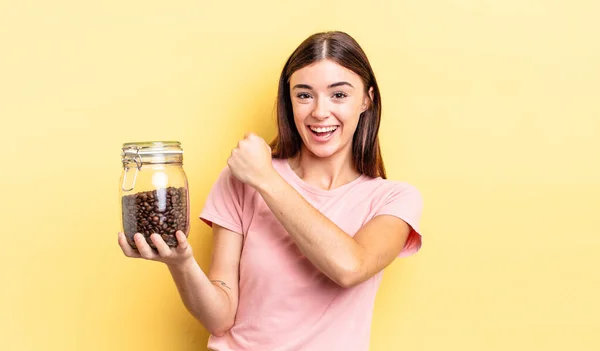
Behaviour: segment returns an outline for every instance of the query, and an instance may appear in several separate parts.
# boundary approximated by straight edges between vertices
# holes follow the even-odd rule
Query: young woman
[[[192,250],[182,232],[177,233],[178,247],[171,250],[157,234],[150,237],[159,252],[153,252],[140,234],[134,238],[139,252],[134,252],[120,232],[119,244],[127,256],[159,261],[167,264],[186,307],[211,334],[207,348],[220,351],[261,350],[325,350],[368,351],[374,299],[384,270],[396,257],[408,256],[419,250],[421,241],[418,225],[422,209],[421,196],[416,188],[404,182],[386,180],[378,139],[381,111],[381,101],[376,80],[366,55],[355,40],[343,32],[327,32],[311,35],[290,56],[280,77],[277,104],[278,135],[270,145],[252,132],[238,143],[210,193],[200,218],[214,229],[214,244],[210,269],[206,275],[193,258]]]

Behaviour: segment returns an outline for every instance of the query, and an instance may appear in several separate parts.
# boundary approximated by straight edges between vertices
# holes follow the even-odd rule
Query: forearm
[[[338,226],[323,215],[309,203],[292,187],[278,175],[269,182],[256,188],[276,217],[294,240],[301,251],[319,270],[341,286],[348,286],[360,273],[363,248],[355,240],[342,230]]]
[[[195,260],[191,259],[189,263],[185,265],[175,266],[168,266],[170,272],[176,285],[183,302],[190,313],[213,335],[220,335],[230,329],[233,324],[235,316],[235,310],[230,301],[228,296],[220,287],[216,286],[212,283],[201,269]]]

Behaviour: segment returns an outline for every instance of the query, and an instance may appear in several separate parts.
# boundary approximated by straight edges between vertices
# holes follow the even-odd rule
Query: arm
[[[410,232],[409,225],[397,217],[385,215],[375,217],[359,230],[353,238],[324,216],[303,198],[299,193],[276,173],[266,182],[256,187],[274,214],[289,233],[305,256],[322,272],[339,285],[345,287],[351,287],[367,280],[389,265],[401,251]]]
[[[169,248],[159,235],[152,235],[151,239],[157,248],[158,253],[152,251],[141,235],[136,235],[134,239],[139,251],[135,252],[128,244],[121,232],[119,238],[119,243],[125,254],[129,257],[143,258],[162,262],[166,264],[173,278],[183,302],[190,313],[213,335],[221,335],[230,329],[233,325],[237,311],[238,297],[239,263],[242,244],[242,236],[213,224],[214,239],[211,266],[208,277],[201,269],[195,260],[185,236],[181,231],[176,234],[179,244],[175,249]]]
[[[173,266],[168,266],[185,306],[202,324],[212,335],[220,336],[229,330],[234,324],[238,303],[239,264],[242,245],[242,236],[217,225],[213,224],[214,241],[210,268],[208,276],[201,270],[195,260],[187,265]]]
[[[365,281],[390,264],[401,251],[411,230],[409,225],[399,218],[388,215],[378,216],[367,223],[353,238],[343,231],[311,205],[272,168],[270,149],[263,139],[253,134],[248,134],[245,139],[240,141],[228,160],[228,165],[233,175],[241,181],[255,188],[261,195],[276,217],[289,233],[305,256],[322,272],[335,282],[344,287],[350,287]]]

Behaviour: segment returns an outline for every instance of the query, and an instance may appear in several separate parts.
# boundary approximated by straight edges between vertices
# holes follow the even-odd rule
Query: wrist
[[[277,184],[277,182],[282,180],[282,179],[279,174],[274,170],[276,169],[271,169],[269,173],[259,182],[254,185],[254,188],[260,193],[266,192],[270,190],[273,186]]]
[[[189,271],[196,263],[194,258],[195,257],[191,256],[179,261],[171,263],[167,263],[167,265],[170,271],[180,273],[185,273]]]

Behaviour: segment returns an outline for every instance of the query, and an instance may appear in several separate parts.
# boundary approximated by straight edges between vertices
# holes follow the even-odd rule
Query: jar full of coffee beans
[[[151,233],[158,233],[170,247],[176,247],[178,243],[175,234],[179,230],[183,231],[187,237],[189,233],[189,192],[187,178],[183,168],[183,152],[180,142],[174,141],[153,141],[128,143],[123,144],[121,152],[123,169],[120,181],[121,216],[123,231],[130,245],[136,248],[133,238],[134,234],[141,233],[152,248],[156,249],[150,238]]]

